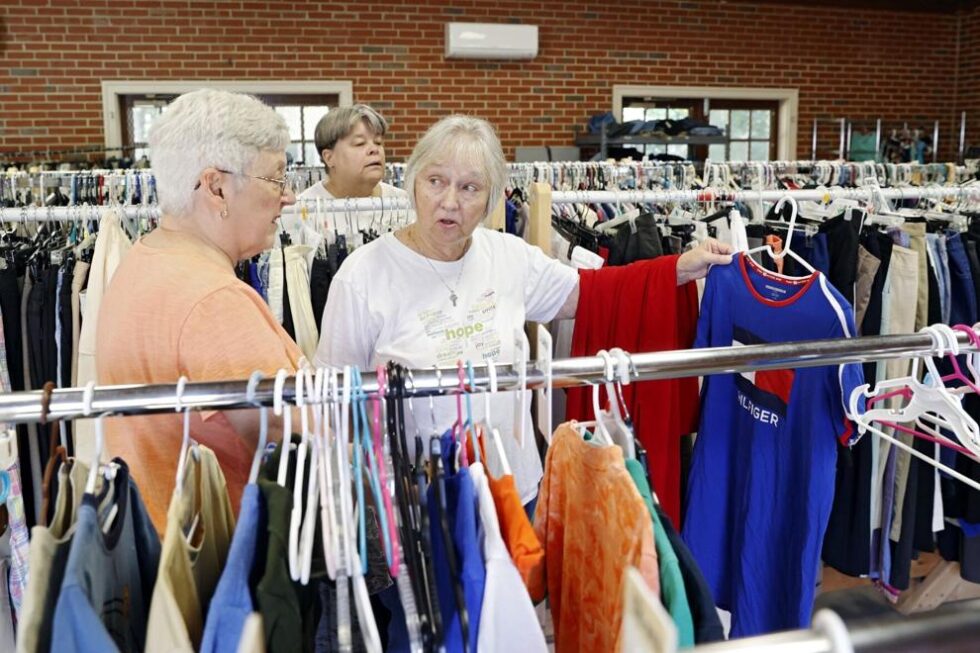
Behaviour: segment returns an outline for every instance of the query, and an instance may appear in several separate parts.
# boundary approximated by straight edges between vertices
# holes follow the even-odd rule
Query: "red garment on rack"
[[[571,356],[594,356],[601,349],[619,348],[634,353],[692,348],[699,313],[696,283],[676,286],[676,254],[637,262],[624,266],[580,271],[580,293],[571,350]],[[699,412],[699,395],[697,377],[634,383],[623,387],[624,398],[633,419],[636,436],[647,450],[651,479],[661,505],[675,524],[681,524],[681,475],[680,436],[696,431]],[[567,390],[567,418],[583,421],[594,419],[590,387]]]

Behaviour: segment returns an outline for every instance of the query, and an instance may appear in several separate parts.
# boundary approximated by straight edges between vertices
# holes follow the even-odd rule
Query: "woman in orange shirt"
[[[179,96],[154,124],[148,141],[162,215],[158,228],[137,241],[115,272],[99,310],[96,349],[97,376],[99,384],[174,383],[183,375],[191,382],[244,379],[257,369],[271,377],[281,368],[294,372],[302,354],[280,325],[260,295],[235,276],[234,265],[272,246],[282,208],[296,201],[285,174],[289,129],[276,111],[251,96],[205,89]],[[157,415],[108,420],[105,446],[107,456],[120,456],[128,463],[156,528],[162,533],[176,474],[183,425],[178,415]],[[194,439],[214,450],[223,469],[235,510],[247,478],[258,433],[257,410],[194,413],[191,428]]]

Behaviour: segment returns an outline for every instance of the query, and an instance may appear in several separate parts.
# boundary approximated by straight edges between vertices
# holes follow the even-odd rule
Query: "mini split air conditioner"
[[[447,23],[445,30],[445,58],[511,59],[533,59],[538,53],[538,27],[533,25],[470,23]]]

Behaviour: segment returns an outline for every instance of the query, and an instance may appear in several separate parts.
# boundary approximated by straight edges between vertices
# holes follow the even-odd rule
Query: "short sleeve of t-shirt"
[[[189,313],[180,330],[177,350],[180,373],[195,381],[224,380],[242,378],[242,370],[261,371],[267,376],[274,376],[281,367],[293,372],[302,354],[266,309],[263,313],[258,296],[250,297],[251,289],[227,286],[212,293],[197,303]]]
[[[529,321],[548,322],[554,318],[578,283],[578,274],[576,270],[545,254],[540,248],[521,242],[526,251],[527,263],[527,280],[525,294],[526,315]]]

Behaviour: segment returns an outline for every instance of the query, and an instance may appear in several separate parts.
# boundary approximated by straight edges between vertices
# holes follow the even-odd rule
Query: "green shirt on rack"
[[[654,507],[652,494],[642,464],[634,459],[626,459],[625,465],[650,513],[654,526],[654,535],[659,564],[661,591],[661,598],[678,629],[680,648],[693,647],[695,643],[693,620],[678,559],[663,528],[658,515]]]

